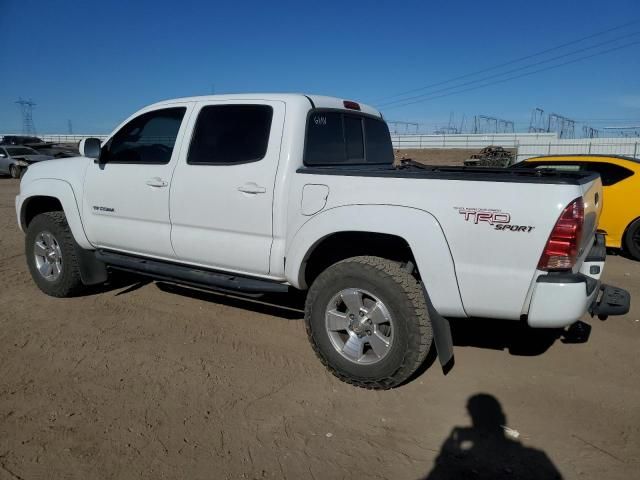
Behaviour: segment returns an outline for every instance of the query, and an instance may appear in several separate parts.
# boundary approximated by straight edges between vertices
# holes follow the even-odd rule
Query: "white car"
[[[129,117],[103,142],[89,138],[80,143],[81,156],[33,165],[23,177],[15,205],[20,226],[26,233],[27,262],[35,283],[48,295],[63,297],[78,294],[88,285],[105,282],[110,270],[125,270],[176,283],[250,294],[308,289],[305,317],[310,342],[323,363],[340,379],[362,387],[385,389],[401,384],[421,365],[433,344],[443,366],[453,358],[448,317],[493,318],[526,322],[532,327],[565,327],[588,313],[602,316],[627,313],[630,304],[628,292],[599,283],[605,258],[603,239],[595,232],[602,205],[602,186],[597,173],[429,167],[409,162],[395,166],[389,130],[379,111],[366,105],[331,97],[296,94],[246,94],[175,99],[151,105]]]
[[[4,174],[9,175],[13,178],[19,178],[23,173],[31,164],[45,160],[49,160],[55,157],[47,155],[42,155],[32,148],[24,146],[0,145],[0,174]]]

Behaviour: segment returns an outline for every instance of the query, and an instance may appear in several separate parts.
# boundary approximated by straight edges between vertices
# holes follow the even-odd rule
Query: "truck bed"
[[[415,162],[406,162],[400,166],[384,165],[350,165],[346,164],[326,166],[305,166],[298,169],[296,173],[309,174],[374,177],[407,178],[417,178],[468,181],[553,184],[578,185],[583,185],[596,179],[598,175],[592,172],[572,172],[548,170],[516,169],[477,167],[434,166],[426,165]]]

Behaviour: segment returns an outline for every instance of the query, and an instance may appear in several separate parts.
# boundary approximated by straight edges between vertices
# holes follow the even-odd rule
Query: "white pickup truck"
[[[308,290],[305,313],[308,336],[320,360],[340,379],[365,388],[391,388],[407,380],[424,360],[433,343],[443,366],[453,358],[448,317],[488,317],[525,322],[532,327],[565,327],[589,313],[603,317],[629,311],[628,292],[599,283],[605,257],[603,238],[595,232],[603,202],[598,174],[508,169],[430,167],[410,162],[395,165],[389,131],[379,112],[369,106],[336,98],[297,94],[246,94],[175,99],[148,106],[124,121],[105,142],[88,138],[80,144],[81,157],[53,160],[32,166],[22,180],[16,206],[19,225],[26,234],[26,259],[36,285],[47,294],[61,298],[80,293],[85,286],[105,282],[110,270],[124,270],[191,286],[251,294],[299,289]]]

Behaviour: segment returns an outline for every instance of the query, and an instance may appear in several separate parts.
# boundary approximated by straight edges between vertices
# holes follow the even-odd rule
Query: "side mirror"
[[[101,141],[96,138],[85,138],[80,141],[79,145],[79,149],[80,155],[86,157],[95,159],[99,159],[101,150]]]

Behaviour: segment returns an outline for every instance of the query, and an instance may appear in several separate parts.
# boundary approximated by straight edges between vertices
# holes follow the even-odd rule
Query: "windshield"
[[[10,156],[27,155],[38,155],[38,152],[28,147],[7,147],[6,149],[7,151]]]

